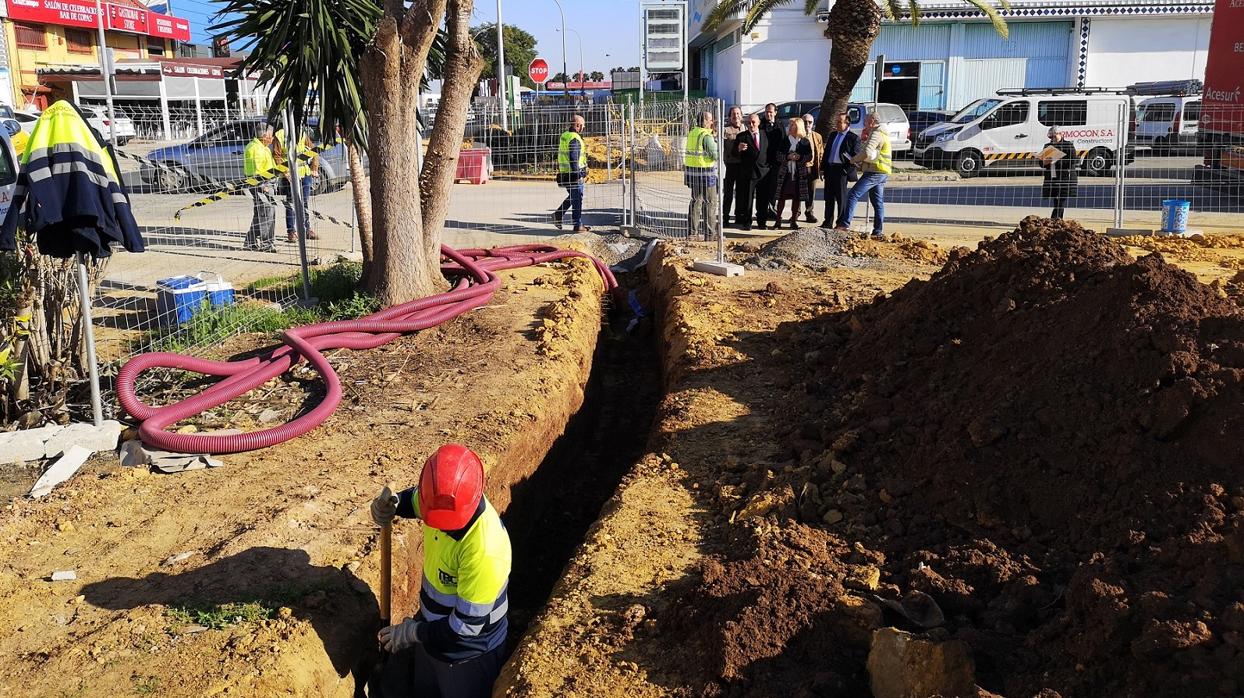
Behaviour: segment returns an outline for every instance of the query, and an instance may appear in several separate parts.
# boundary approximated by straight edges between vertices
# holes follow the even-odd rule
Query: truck
[[[1200,181],[1244,180],[1244,0],[1216,0],[1210,35],[1197,143],[1203,154],[1203,164],[1197,168],[1196,179]]]

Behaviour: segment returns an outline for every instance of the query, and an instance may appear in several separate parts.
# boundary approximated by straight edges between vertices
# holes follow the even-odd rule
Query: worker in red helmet
[[[379,630],[379,640],[392,656],[378,682],[373,680],[369,696],[439,696],[443,698],[487,698],[503,663],[507,631],[507,587],[511,564],[510,539],[496,510],[483,495],[484,469],[478,456],[464,445],[450,444],[441,447],[424,464],[418,487],[393,494],[387,486],[371,504],[371,516],[378,525],[390,524],[396,516],[422,519],[424,560],[419,610],[415,617]]]

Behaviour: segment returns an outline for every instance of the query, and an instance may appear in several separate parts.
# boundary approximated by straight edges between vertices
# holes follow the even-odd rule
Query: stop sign
[[[538,57],[533,59],[529,66],[528,71],[529,76],[532,81],[537,84],[543,84],[549,79],[549,67],[547,63],[544,59]]]

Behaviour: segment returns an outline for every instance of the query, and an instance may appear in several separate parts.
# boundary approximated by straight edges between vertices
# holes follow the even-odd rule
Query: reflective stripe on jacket
[[[588,160],[583,140],[579,134],[571,129],[561,135],[558,152],[558,169],[561,174],[581,173],[588,168]],[[577,143],[578,149],[577,167],[572,168],[572,143]]]
[[[457,662],[479,656],[505,643],[508,627],[508,582],[511,566],[511,549],[509,537],[498,514],[485,497],[473,520],[457,538],[425,524],[423,528],[424,557],[419,617],[426,622],[419,630],[418,637],[431,657],[446,662]],[[399,515],[418,514],[417,489],[411,489],[399,494]]]
[[[298,178],[308,177],[311,172],[309,164],[317,155],[313,147],[309,146],[309,137],[304,134],[303,142],[298,150]],[[278,143],[283,152],[283,164],[288,165],[290,154],[293,150],[287,141],[284,129],[278,129],[274,135],[274,143]]]
[[[91,129],[78,109],[70,102],[60,101],[47,108],[39,118],[19,159],[21,164],[12,204],[0,230],[0,250],[16,250],[16,231],[19,226],[33,236],[42,254],[63,258],[85,253],[97,258],[110,256],[110,244],[119,243],[132,252],[142,252],[145,248],[114,158],[99,135]]]

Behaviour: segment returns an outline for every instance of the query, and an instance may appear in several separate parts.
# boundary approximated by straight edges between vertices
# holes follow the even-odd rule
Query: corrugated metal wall
[[[927,23],[915,28],[909,25],[889,24],[883,25],[882,30],[870,53],[870,60],[875,59],[877,55],[885,55],[888,61],[945,60],[950,47],[951,25]]]
[[[975,71],[964,71],[968,82],[963,89],[975,98],[989,94],[996,89],[1010,87],[1059,87],[1066,86],[1070,53],[1070,41],[1075,22],[1062,21],[1058,22],[1014,22],[1009,25],[1009,38],[1003,39],[988,24],[970,24],[965,26],[962,54],[965,59],[1005,59],[1008,66],[1000,69],[1007,79],[1013,79],[1011,61],[1022,60],[1025,67],[1015,83],[999,84],[989,79],[975,80]],[[989,74],[997,76],[997,72],[990,70]]]

